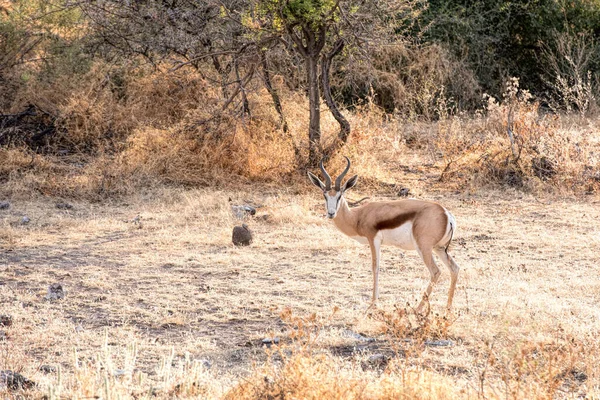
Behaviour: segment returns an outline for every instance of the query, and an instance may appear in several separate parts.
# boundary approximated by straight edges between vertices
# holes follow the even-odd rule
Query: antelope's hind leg
[[[420,312],[424,306],[430,295],[441,274],[439,267],[436,264],[433,258],[433,254],[431,246],[426,248],[419,248],[419,253],[423,261],[428,269],[430,273],[430,281],[424,293],[421,301],[417,307],[416,311]]]
[[[459,267],[448,253],[447,254],[446,248],[437,248],[434,250],[436,254],[448,268],[450,272],[451,276],[451,280],[448,297],[447,310],[449,312],[451,311],[454,294],[460,268]]]

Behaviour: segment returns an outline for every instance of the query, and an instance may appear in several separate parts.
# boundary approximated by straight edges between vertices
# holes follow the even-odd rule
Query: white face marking
[[[327,192],[324,192],[324,196],[326,201],[326,208],[327,216],[331,219],[335,217],[340,206],[341,202],[342,192],[336,191],[331,191]]]

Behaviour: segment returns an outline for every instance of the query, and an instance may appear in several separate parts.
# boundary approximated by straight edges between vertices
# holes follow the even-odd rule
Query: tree
[[[275,108],[280,115],[284,131],[286,124],[281,103],[270,78],[268,57],[284,50],[291,52],[290,62],[301,61],[305,76],[306,90],[309,102],[308,158],[301,165],[316,166],[322,155],[329,156],[348,140],[350,133],[350,125],[338,107],[331,90],[330,75],[337,56],[361,53],[363,63],[368,48],[395,40],[396,34],[405,20],[411,17],[414,3],[410,0],[397,0],[385,2],[374,0],[211,0],[200,2],[190,0],[170,1],[149,0],[132,2],[109,0],[101,2],[90,0],[83,2],[83,8],[99,34],[100,46],[118,50],[124,53],[137,53],[153,62],[175,56],[174,67],[192,66],[202,73],[206,60],[211,60],[213,68],[219,73],[225,109],[239,96],[242,112],[250,113],[245,96],[245,87],[259,69],[263,71],[262,80],[272,97]],[[321,97],[339,124],[340,129],[335,142],[325,148],[321,142],[320,111]]]
[[[370,0],[363,1],[349,0],[255,0],[245,12],[236,12],[228,9],[228,15],[238,20],[252,31],[257,38],[275,38],[277,42],[289,49],[293,49],[304,63],[306,88],[309,102],[308,166],[315,167],[322,156],[328,157],[347,141],[351,130],[349,123],[340,110],[332,94],[330,80],[331,70],[334,58],[343,53],[360,53],[363,57],[362,62],[368,61],[368,48],[391,42],[397,39],[397,34],[414,9],[415,2],[404,0],[381,2]],[[324,148],[321,142],[320,113],[321,97],[341,128],[335,142]]]

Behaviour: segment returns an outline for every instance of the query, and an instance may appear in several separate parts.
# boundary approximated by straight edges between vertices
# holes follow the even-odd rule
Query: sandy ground
[[[302,193],[269,187],[258,190],[163,190],[124,200],[93,204],[71,200],[72,209],[57,209],[60,199],[12,200],[10,209],[0,211],[0,313],[13,316],[11,327],[0,327],[6,337],[0,343],[0,368],[18,371],[40,384],[31,396],[59,392],[66,397],[82,396],[81,380],[94,378],[101,370],[128,377],[129,392],[172,389],[191,362],[208,366],[218,393],[223,393],[267,358],[261,339],[278,336],[283,344],[291,342],[289,318],[281,318],[284,311],[300,317],[316,313],[319,321],[313,347],[345,362],[364,361],[374,354],[396,357],[450,378],[465,398],[484,394],[510,397],[516,381],[526,386],[545,385],[537,370],[563,377],[554,397],[599,396],[600,386],[598,335],[600,331],[600,206],[597,199],[538,198],[517,192],[441,193],[417,193],[420,197],[441,202],[455,215],[459,227],[450,251],[461,268],[454,304],[456,308],[446,330],[425,332],[418,345],[385,330],[394,311],[416,303],[428,280],[428,272],[416,254],[386,247],[382,249],[381,300],[375,313],[366,314],[371,292],[370,250],[341,234],[323,216],[322,195],[304,188]],[[245,219],[256,237],[251,247],[236,247],[231,244],[231,228],[242,222],[232,215],[230,204],[253,204],[260,207],[256,216]],[[449,273],[442,265],[442,278],[432,294],[432,318],[440,322],[447,296]],[[67,295],[55,302],[45,299],[49,285],[60,282]],[[423,341],[450,340],[449,346],[425,346]],[[61,373],[40,371],[42,365],[58,367]],[[390,198],[392,191],[375,194],[376,199]],[[373,194],[360,192],[360,184],[352,199]],[[363,343],[356,333],[376,341]],[[417,355],[407,356],[407,349],[418,349]],[[20,224],[23,216],[29,217],[29,224]],[[103,385],[89,384],[90,392]]]

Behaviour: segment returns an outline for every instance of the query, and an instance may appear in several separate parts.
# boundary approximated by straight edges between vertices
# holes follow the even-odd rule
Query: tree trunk
[[[309,101],[310,118],[309,129],[309,154],[308,165],[312,167],[317,167],[321,153],[321,149],[320,114],[320,98],[318,76],[318,55],[313,54],[309,54],[306,58],[307,77]]]
[[[234,66],[236,77],[239,87],[242,99],[242,116],[249,116],[251,115],[250,111],[249,102],[247,98],[246,91],[243,80],[240,78],[238,59],[234,60]]]
[[[268,65],[268,63],[265,51],[261,51],[260,55],[261,59],[262,68],[263,74],[263,79],[266,87],[273,100],[274,106],[280,117],[280,122],[283,130],[286,134],[288,131],[288,126],[284,116],[282,107],[280,99],[278,94],[276,90],[273,86],[271,80]]]
[[[295,158],[297,166],[303,165],[303,162],[300,151],[289,131],[288,125],[285,117],[279,96],[276,89],[272,84],[269,70],[267,57],[265,51],[261,51],[260,55],[263,74],[264,83],[273,100],[274,106],[280,117],[280,123],[284,133],[288,134],[293,146]]]
[[[322,56],[321,73],[321,81],[324,100],[332,114],[340,126],[340,129],[337,140],[325,151],[325,156],[330,156],[342,146],[346,143],[351,132],[351,128],[349,123],[340,111],[335,102],[331,94],[330,83],[329,78],[332,59],[344,49],[344,42],[342,39],[338,39],[330,52]]]

